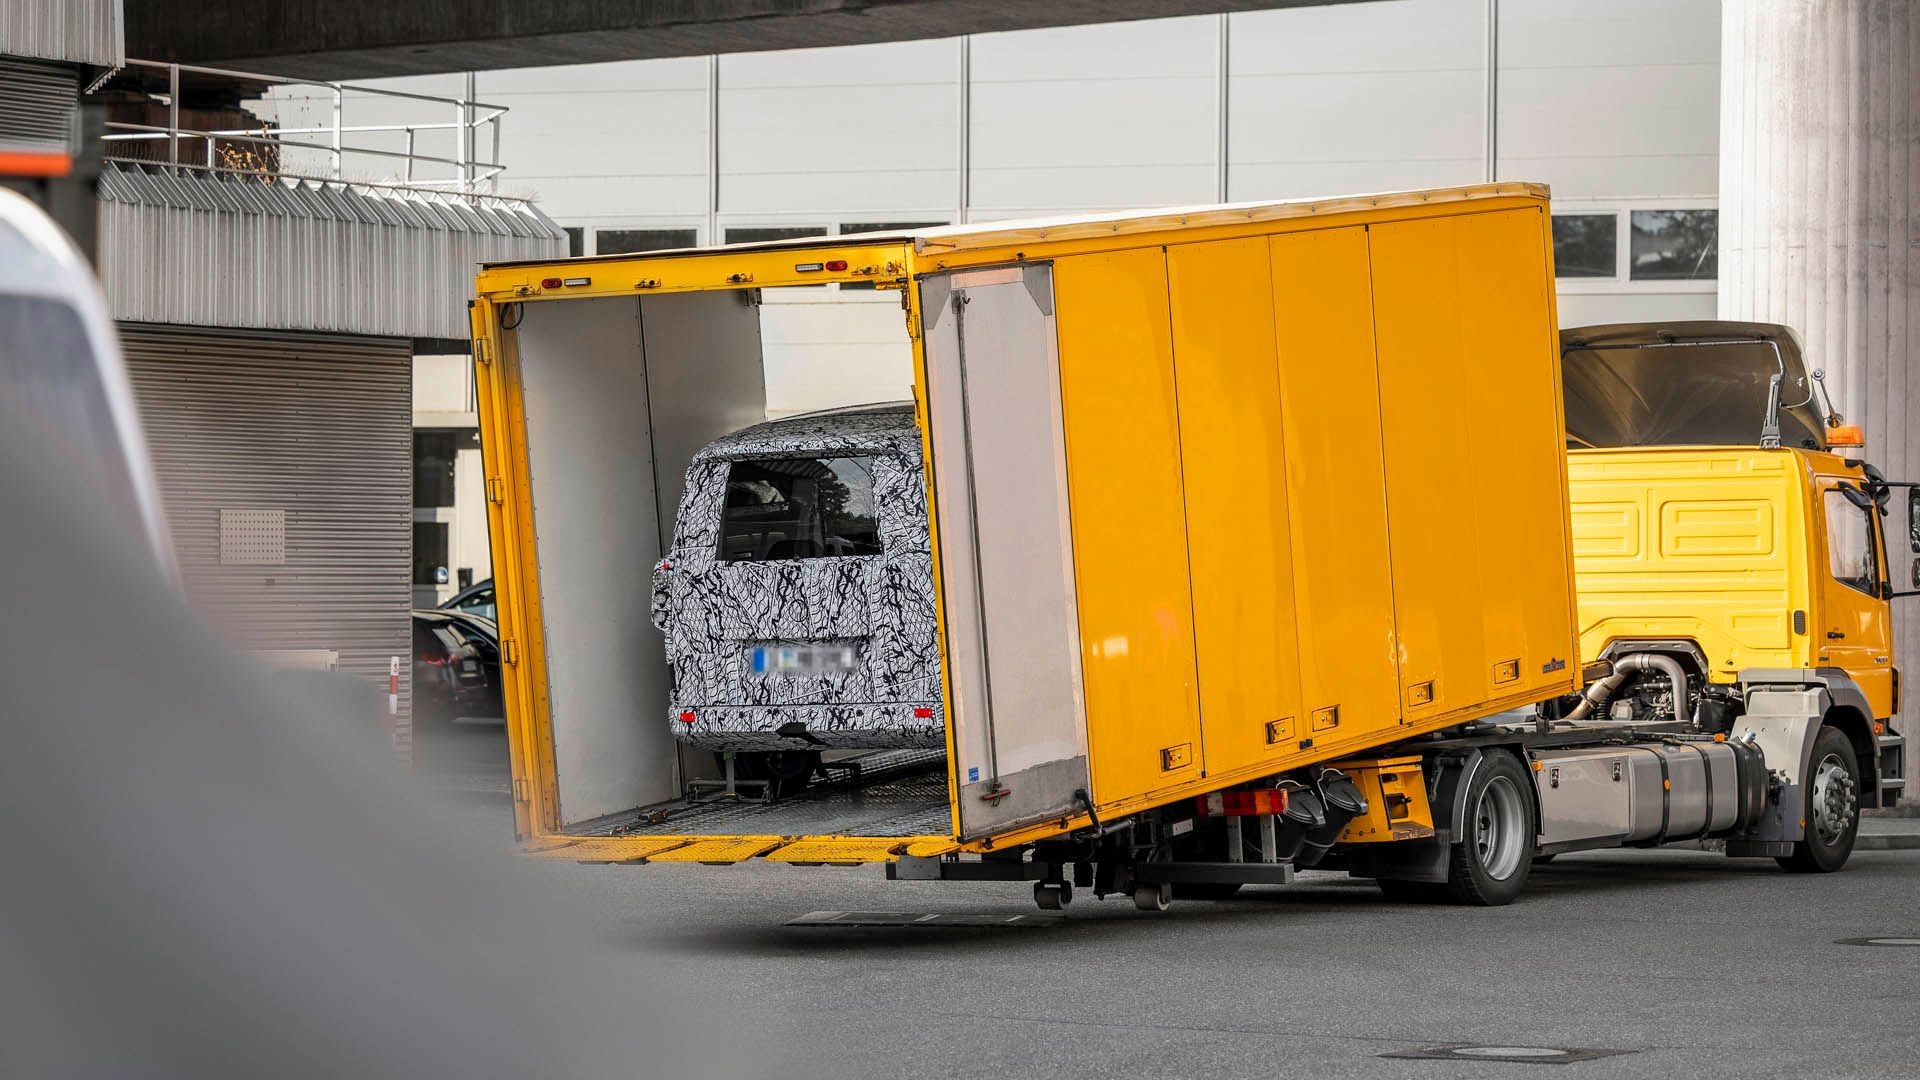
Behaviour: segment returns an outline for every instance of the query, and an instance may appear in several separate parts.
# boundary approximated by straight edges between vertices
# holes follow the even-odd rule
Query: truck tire
[[[1454,831],[1461,839],[1450,847],[1447,883],[1443,887],[1446,897],[1456,903],[1483,906],[1500,906],[1511,902],[1522,892],[1532,867],[1537,828],[1531,779],[1519,759],[1505,750],[1488,752],[1470,779],[1464,798],[1464,820],[1454,823]]]
[[[1792,873],[1831,873],[1844,867],[1855,845],[1859,822],[1859,767],[1856,753],[1846,734],[1831,726],[1823,726],[1815,741],[1808,774],[1803,785],[1805,833],[1790,856],[1776,858],[1780,866]]]

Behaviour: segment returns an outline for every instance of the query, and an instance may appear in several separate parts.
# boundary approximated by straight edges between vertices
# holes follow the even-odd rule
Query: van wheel
[[[1496,750],[1486,755],[1469,782],[1464,802],[1465,819],[1455,824],[1460,840],[1451,847],[1445,894],[1456,903],[1484,906],[1500,906],[1511,902],[1523,890],[1531,869],[1537,832],[1530,777],[1514,754]]]
[[[1859,822],[1859,770],[1856,752],[1845,734],[1830,726],[1824,726],[1815,741],[1803,795],[1804,838],[1796,843],[1793,854],[1776,860],[1785,870],[1802,873],[1829,873],[1843,868],[1855,845]]]

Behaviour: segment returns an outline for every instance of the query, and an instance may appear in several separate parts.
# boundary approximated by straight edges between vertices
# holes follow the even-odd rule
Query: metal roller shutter
[[[0,57],[0,152],[71,153],[77,142],[79,89],[76,70],[67,66]]]
[[[406,339],[275,332],[269,334],[122,322],[121,338],[190,600],[242,650],[337,650],[340,670],[366,677],[386,691],[391,657],[400,661],[396,749],[410,760],[411,576],[411,347]]]

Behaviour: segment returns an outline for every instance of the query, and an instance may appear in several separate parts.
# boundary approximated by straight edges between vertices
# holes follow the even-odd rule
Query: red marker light
[[[695,723],[696,715],[694,711],[689,710],[680,713],[680,719],[683,723],[690,724]]]
[[[845,271],[848,267],[848,262],[845,260],[829,260],[824,265],[826,270],[831,271]]]
[[[540,285],[543,289],[553,289],[562,287],[562,279],[558,278],[546,278],[541,280]]]
[[[931,718],[933,712],[930,707],[915,707],[912,711],[912,715],[916,718]]]

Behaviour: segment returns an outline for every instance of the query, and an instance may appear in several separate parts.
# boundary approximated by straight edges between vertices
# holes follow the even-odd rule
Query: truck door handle
[[[1826,635],[1828,639],[1844,639],[1846,635],[1842,632],[1829,630]]]

